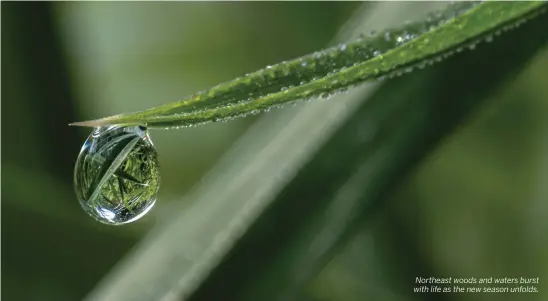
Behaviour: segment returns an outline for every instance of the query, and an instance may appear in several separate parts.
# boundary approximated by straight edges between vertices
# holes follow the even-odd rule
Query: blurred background
[[[373,10],[376,3],[340,2],[199,3],[185,2],[60,2],[24,3],[2,2],[2,297],[6,300],[82,300],[148,232],[166,222],[173,208],[190,208],[195,197],[182,198],[203,182],[204,176],[217,165],[220,158],[265,115],[274,120],[278,112],[183,130],[151,132],[160,157],[162,182],[156,206],[143,220],[121,227],[104,226],[85,215],[75,197],[72,185],[73,169],[79,150],[91,129],[68,127],[68,123],[143,109],[179,99],[194,92],[275,63],[326,47],[355,12]],[[481,105],[417,165],[409,166],[401,179],[382,196],[383,205],[362,224],[353,227],[321,263],[295,293],[304,300],[546,300],[548,287],[542,279],[548,279],[548,113],[548,51],[539,46],[512,78],[482,95]],[[415,276],[438,276],[464,277],[517,276],[541,278],[540,294],[524,295],[445,296],[412,294]],[[200,291],[197,299],[220,300],[215,278]],[[417,75],[413,72],[392,85],[414,85],[412,90],[438,89],[406,78]],[[345,143],[327,143],[334,153],[345,154]],[[319,152],[308,150],[305,170],[309,170]],[[315,194],[301,191],[298,199],[313,204]],[[243,295],[264,301],[259,288]],[[230,267],[215,273],[231,278]],[[314,173],[297,174],[314,183]],[[262,262],[276,258],[254,253]],[[280,237],[278,248],[290,248]],[[274,200],[281,204],[285,193],[280,193]],[[335,190],[352,179],[348,175]],[[319,184],[330,180],[317,175]],[[301,110],[301,106],[280,111]],[[332,165],[340,158],[331,157]],[[421,8],[437,5],[425,3]],[[482,70],[486,78],[490,70]]]

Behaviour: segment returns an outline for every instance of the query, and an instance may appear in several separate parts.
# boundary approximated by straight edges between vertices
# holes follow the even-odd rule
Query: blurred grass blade
[[[254,300],[271,301],[308,300],[305,288],[357,230],[363,229],[363,225],[372,221],[391,193],[397,190],[397,186],[430,151],[467,116],[520,72],[548,41],[548,17],[533,20],[518,30],[482,48],[451,59],[430,69],[418,71],[412,76],[405,76],[386,83],[356,109],[290,182],[284,188],[260,218],[242,238],[225,259],[189,299],[194,301],[209,300]],[[470,74],[470,68],[478,71]],[[409,274],[417,275],[416,269]]]
[[[546,2],[485,2],[479,3],[465,2],[452,5],[445,11],[419,22],[411,23],[402,28],[384,31],[371,38],[362,38],[354,42],[344,44],[289,61],[280,63],[192,95],[180,101],[138,112],[117,115],[96,120],[72,123],[79,126],[100,126],[110,124],[127,125],[142,124],[152,128],[161,128],[165,129],[189,126],[217,121],[223,121],[264,111],[301,99],[307,99],[320,96],[328,97],[361,82],[409,71],[416,67],[423,67],[444,55],[449,55],[467,45],[471,48],[489,35],[513,28],[522,22],[546,10]]]

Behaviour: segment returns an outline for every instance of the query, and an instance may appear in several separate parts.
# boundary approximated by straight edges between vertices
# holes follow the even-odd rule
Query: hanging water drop
[[[156,151],[150,139],[146,128],[141,126],[124,127],[116,126],[103,126],[95,129],[86,140],[81,150],[75,165],[74,180],[75,192],[82,207],[91,217],[105,224],[118,225],[135,221],[145,215],[154,205],[160,184],[159,165]]]

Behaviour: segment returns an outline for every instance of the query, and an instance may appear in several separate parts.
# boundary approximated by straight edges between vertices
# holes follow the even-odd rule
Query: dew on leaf
[[[74,186],[77,197],[83,209],[92,217],[98,221],[106,224],[119,225],[135,221],[142,217],[154,206],[160,183],[159,164],[156,151],[145,128],[141,126],[128,127],[112,126],[105,126],[94,129],[83,145],[75,165],[74,178]]]

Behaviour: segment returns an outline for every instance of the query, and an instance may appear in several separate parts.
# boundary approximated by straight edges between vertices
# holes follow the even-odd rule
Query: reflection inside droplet
[[[75,191],[82,207],[90,216],[103,223],[116,225],[132,222],[145,215],[154,205],[159,188],[160,178],[157,154],[145,128],[141,126],[130,127],[107,126],[94,129],[82,147],[75,166],[74,179]]]

